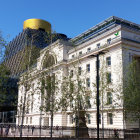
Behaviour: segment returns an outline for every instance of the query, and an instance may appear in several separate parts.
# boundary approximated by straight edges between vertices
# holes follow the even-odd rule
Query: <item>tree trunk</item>
[[[79,111],[79,120],[78,118],[79,123],[78,132],[78,136],[84,138],[88,138],[89,136],[88,132],[88,128],[86,124],[86,117],[85,119],[86,112],[84,111]]]

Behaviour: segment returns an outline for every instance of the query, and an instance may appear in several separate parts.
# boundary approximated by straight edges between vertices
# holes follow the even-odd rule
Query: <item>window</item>
[[[49,126],[49,117],[44,117],[43,120],[44,120],[44,124],[42,125],[46,126]]]
[[[86,82],[87,87],[90,87],[90,78],[88,78],[87,77]]]
[[[110,44],[111,42],[111,38],[107,39],[107,44]]]
[[[32,124],[32,117],[30,117],[30,124]]]
[[[111,73],[108,73],[106,74],[107,80],[108,85],[110,82],[111,84]]]
[[[113,123],[113,114],[111,113],[107,113],[107,123],[110,125],[114,124]]]
[[[78,81],[78,88],[81,89],[82,85],[81,81]]]
[[[55,64],[55,60],[54,56],[47,53],[46,54],[43,64],[43,69],[50,67]]]
[[[91,115],[90,114],[86,114],[86,119],[88,124],[91,124]]]
[[[87,48],[87,52],[90,52],[91,50],[91,48]]]
[[[71,70],[70,73],[70,77],[73,77],[73,70]]]
[[[28,117],[26,117],[26,124],[28,124]]]
[[[72,83],[70,83],[70,92],[73,93],[74,89],[74,84]]]
[[[80,50],[79,55],[82,55],[82,51],[81,52]]]
[[[73,109],[73,102],[70,102],[70,108]]]
[[[90,72],[90,64],[87,64],[86,67],[86,71],[89,72]]]
[[[97,46],[97,48],[100,48],[100,43],[98,43]]]
[[[80,67],[78,67],[78,74],[81,75],[82,68]]]
[[[33,98],[34,98],[32,93],[31,96],[31,112],[33,112]]]
[[[112,94],[113,93],[109,92],[107,94],[107,104],[112,104]]]
[[[91,108],[90,97],[88,96],[86,96],[86,100],[87,108]]]
[[[76,55],[72,55],[72,58],[76,57],[74,56]]]
[[[111,64],[111,57],[107,57],[106,60],[107,67],[108,66],[112,65]]]
[[[74,118],[72,114],[70,116],[70,124],[73,124],[74,122]]]

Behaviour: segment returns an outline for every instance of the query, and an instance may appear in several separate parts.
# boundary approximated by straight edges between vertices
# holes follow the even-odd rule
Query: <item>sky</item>
[[[65,34],[70,38],[76,37],[78,35],[106,19],[111,16],[117,16],[135,23],[140,24],[140,0],[0,0],[0,29],[5,39],[9,41],[16,37],[21,31],[22,33],[23,26],[23,22],[28,19],[32,18],[36,18],[45,20],[50,22],[53,30],[59,33],[63,33]]]

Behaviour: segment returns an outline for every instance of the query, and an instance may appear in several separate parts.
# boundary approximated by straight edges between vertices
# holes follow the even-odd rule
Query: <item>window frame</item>
[[[86,120],[87,124],[91,124],[91,115],[90,114],[86,114]]]
[[[107,105],[111,105],[112,103],[112,93],[111,92],[107,92]]]
[[[108,45],[111,44],[111,38],[109,38],[108,37],[107,42]]]
[[[113,125],[113,114],[111,113],[107,113],[107,124],[109,125]]]
[[[81,75],[82,73],[82,67],[78,67],[78,75]]]
[[[86,72],[90,72],[90,64],[86,64]]]
[[[82,55],[82,51],[80,51],[79,54],[80,57]]]
[[[101,44],[99,43],[95,45],[98,47],[96,48],[100,48],[101,46]]]
[[[112,77],[111,72],[107,72],[106,74],[107,84],[113,83],[112,82]]]
[[[90,88],[90,78],[88,78],[90,77],[86,78],[86,87],[89,88]]]
[[[111,66],[111,56],[107,56],[109,57],[106,57],[106,64],[108,67]]]

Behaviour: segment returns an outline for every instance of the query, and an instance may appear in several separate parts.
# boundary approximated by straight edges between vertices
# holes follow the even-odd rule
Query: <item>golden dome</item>
[[[23,29],[29,28],[34,29],[38,29],[45,30],[45,32],[51,32],[51,24],[48,22],[44,20],[38,19],[27,19],[29,20],[25,20],[23,25]]]

